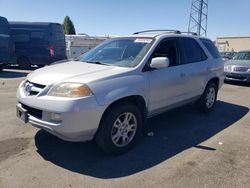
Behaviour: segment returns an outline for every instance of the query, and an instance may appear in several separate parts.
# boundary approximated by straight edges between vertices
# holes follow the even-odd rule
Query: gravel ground
[[[23,188],[56,187],[162,187],[212,187],[243,187],[250,188],[250,87],[246,85],[225,84],[219,93],[217,106],[213,112],[207,115],[202,114],[197,111],[194,105],[189,105],[166,113],[150,119],[141,142],[132,151],[120,156],[108,156],[98,149],[94,142],[78,143],[65,142],[43,131],[22,122],[16,118],[15,106],[16,102],[15,93],[18,85],[29,71],[9,70],[4,70],[0,75],[0,188],[19,187]]]

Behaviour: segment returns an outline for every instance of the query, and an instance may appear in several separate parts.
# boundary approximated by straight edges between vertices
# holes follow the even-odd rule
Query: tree
[[[65,16],[63,26],[64,24],[64,28],[65,34],[74,34],[72,35],[76,34],[75,30],[74,25],[69,16]]]

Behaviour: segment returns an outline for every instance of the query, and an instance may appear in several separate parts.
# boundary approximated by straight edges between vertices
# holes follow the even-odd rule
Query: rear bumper
[[[8,62],[0,62],[0,66],[4,66],[8,64]]]
[[[55,62],[60,61],[67,59],[66,57],[51,57],[47,58],[42,59],[44,60],[38,59],[40,60],[36,59],[32,59],[32,64],[37,65],[49,65]]]
[[[17,55],[8,63],[11,64],[18,64],[18,62],[17,61],[19,57],[25,57],[29,60],[32,65],[49,65],[57,61],[58,61],[66,59],[66,56],[60,56],[56,57],[58,56],[51,57],[48,55],[42,55],[38,58],[39,57],[31,57],[28,55]]]

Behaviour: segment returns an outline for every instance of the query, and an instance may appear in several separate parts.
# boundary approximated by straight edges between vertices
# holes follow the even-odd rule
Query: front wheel
[[[124,152],[130,149],[138,140],[141,134],[142,126],[142,115],[139,109],[134,105],[121,103],[114,106],[106,113],[105,113],[96,136],[96,141],[100,148],[106,152],[112,154],[119,154]]]
[[[211,112],[214,107],[216,103],[217,98],[218,88],[216,84],[212,82],[210,82],[206,87],[204,92],[203,94],[197,102],[198,108],[201,112]]]

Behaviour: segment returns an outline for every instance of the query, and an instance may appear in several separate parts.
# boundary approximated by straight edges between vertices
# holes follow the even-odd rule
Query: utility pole
[[[191,10],[190,15],[189,21],[188,32],[194,32],[198,34],[196,35],[203,36],[207,36],[207,24],[208,6],[208,0],[192,0]]]

